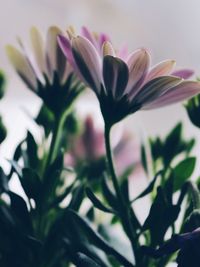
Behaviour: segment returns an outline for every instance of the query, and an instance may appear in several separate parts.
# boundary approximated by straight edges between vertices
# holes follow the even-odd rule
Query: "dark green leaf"
[[[105,206],[93,193],[90,188],[86,188],[86,194],[87,196],[96,208],[105,212],[112,213],[113,213],[115,212],[111,209]]]
[[[131,203],[135,201],[140,198],[142,198],[152,192],[154,188],[154,186],[159,176],[163,174],[161,173],[164,171],[159,171],[155,176],[152,181],[151,181],[147,187],[141,194],[131,201]]]
[[[77,253],[77,257],[76,264],[77,267],[102,267],[94,261],[94,260],[87,256],[82,253]]]
[[[88,237],[93,243],[95,245],[100,248],[108,254],[114,256],[122,265],[123,266],[127,267],[131,267],[135,266],[131,263],[122,255],[107,243],[98,233],[94,231],[86,220],[78,215],[77,213],[71,210],[68,210],[68,216],[72,218],[77,225],[82,228],[85,233]]]
[[[24,190],[26,194],[29,199],[32,198],[37,202],[40,198],[40,194],[42,193],[42,183],[40,178],[36,172],[32,169],[28,168],[23,168],[22,172],[22,176],[20,177],[20,181]]]

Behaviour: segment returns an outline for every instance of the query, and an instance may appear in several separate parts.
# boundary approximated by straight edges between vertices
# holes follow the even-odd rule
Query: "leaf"
[[[102,267],[94,261],[94,260],[82,253],[77,253],[77,257],[76,264],[77,267]]]
[[[117,211],[118,206],[117,199],[114,194],[110,189],[108,184],[107,183],[105,175],[102,180],[102,183],[101,183],[103,195],[110,206],[115,210],[116,209]]]
[[[182,130],[182,123],[178,123],[175,127],[169,134],[166,139],[164,145],[164,153],[163,158],[164,156],[164,162],[165,166],[168,166],[173,158],[179,151],[178,151],[181,140]]]
[[[14,160],[8,160],[8,161],[11,165],[13,169],[17,174],[20,178],[22,175],[22,170],[20,166],[17,164],[19,163]]]
[[[78,186],[73,190],[72,194],[72,198],[70,203],[68,207],[74,210],[78,210],[79,209],[84,197],[85,190],[84,185],[80,185]]]
[[[100,210],[105,212],[112,213],[116,213],[113,210],[105,206],[93,193],[90,188],[86,188],[86,194],[87,196],[95,207]]]
[[[0,194],[1,192],[5,192],[9,191],[8,182],[8,178],[5,174],[2,168],[0,166]]]
[[[37,145],[34,138],[32,134],[28,131],[26,140],[27,146],[27,152],[29,164],[29,167],[33,169],[36,169],[38,164],[37,149]]]
[[[145,190],[130,202],[132,203],[140,198],[142,198],[152,192],[154,188],[154,186],[159,176],[162,175],[163,171],[159,171],[155,176],[151,182],[149,184]]]
[[[167,202],[167,198],[166,198],[164,190],[160,187],[158,187],[156,197],[152,205],[148,216],[143,226],[143,230],[149,230],[151,235],[151,245],[154,246],[160,245],[163,242],[165,234],[169,227],[174,223],[177,218],[180,211],[180,207],[177,205],[171,205],[173,204]]]
[[[189,157],[181,162],[173,169],[174,177],[174,192],[177,192],[175,191],[180,190],[184,183],[189,179],[193,172],[195,167],[196,160],[197,159],[193,157]]]
[[[32,198],[38,202],[38,199],[39,201],[41,196],[42,190],[42,183],[40,178],[36,172],[33,169],[29,168],[23,168],[22,172],[22,176],[20,177],[20,181],[24,190],[26,194],[29,199]]]
[[[127,267],[131,267],[135,266],[131,263],[122,255],[107,243],[100,235],[100,234],[94,231],[86,220],[78,215],[77,213],[71,210],[68,210],[67,212],[69,217],[71,217],[78,226],[81,227],[90,240],[92,240],[93,244],[95,245],[104,251],[109,255],[111,255],[115,257],[122,265],[123,266]]]
[[[32,227],[30,218],[28,210],[26,203],[23,198],[13,192],[9,191],[9,194],[11,202],[11,208],[13,215],[14,213],[17,219],[18,219],[18,223],[21,225],[23,232],[27,231],[28,232],[32,231]]]

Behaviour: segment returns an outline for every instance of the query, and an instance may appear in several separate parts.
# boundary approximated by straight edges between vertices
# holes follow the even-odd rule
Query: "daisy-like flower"
[[[27,50],[20,39],[18,39],[20,49],[10,45],[6,47],[8,57],[18,74],[27,86],[30,89],[40,97],[48,107],[56,115],[60,115],[68,108],[76,97],[84,88],[83,84],[74,73],[70,65],[64,56],[57,42],[57,36],[63,32],[56,26],[53,26],[48,29],[47,36],[45,41],[39,31],[34,26],[30,32],[30,36],[32,47],[32,52],[27,51]]]
[[[111,126],[128,115],[142,109],[152,109],[161,107],[181,101],[200,93],[200,83],[192,81],[186,81],[194,72],[187,70],[173,71],[175,64],[175,60],[167,60],[151,67],[150,60],[150,55],[146,49],[139,49],[127,56],[121,54],[121,52],[116,53],[112,45],[109,41],[105,41],[102,46],[100,51],[87,36],[75,36],[70,34],[69,38],[62,35],[58,37],[59,43],[65,55],[68,59],[81,79],[95,92],[99,100],[102,113],[106,124]]]

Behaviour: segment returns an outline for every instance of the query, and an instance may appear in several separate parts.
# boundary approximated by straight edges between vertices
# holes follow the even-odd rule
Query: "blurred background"
[[[72,1],[68,0],[9,0],[5,1],[1,0],[0,19],[0,67],[5,71],[7,78],[7,93],[5,98],[0,104],[0,113],[3,114],[5,123],[9,130],[9,134],[6,140],[0,148],[0,164],[7,165],[5,159],[11,157],[14,148],[24,135],[28,127],[34,131],[34,125],[28,117],[26,112],[35,115],[40,105],[40,100],[28,90],[14,72],[7,59],[5,53],[5,45],[9,43],[16,44],[16,37],[19,36],[24,40],[29,40],[29,30],[32,25],[36,26],[45,34],[48,27],[55,24],[65,29],[72,24],[78,31],[83,24],[95,31],[105,31],[110,35],[116,46],[127,43],[130,51],[139,47],[146,47],[151,51],[153,63],[171,58],[177,60],[177,67],[188,67],[196,70],[196,76],[200,75],[200,40],[199,36],[200,26],[200,4],[199,0],[170,0],[166,1],[154,0],[76,0]],[[140,112],[126,120],[129,126],[137,135],[143,132],[145,136],[163,135],[167,132],[180,120],[184,120],[186,136],[198,136],[198,131],[192,126],[187,117],[184,109],[181,104],[158,110],[145,112]],[[93,101],[86,105],[87,101],[79,101],[79,112],[87,113],[94,112],[95,116],[99,116],[98,110],[98,106],[92,94],[91,97]]]

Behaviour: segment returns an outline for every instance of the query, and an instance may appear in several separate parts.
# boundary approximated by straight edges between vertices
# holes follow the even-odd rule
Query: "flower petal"
[[[173,60],[165,60],[167,61],[163,61],[156,65],[152,67],[147,76],[145,80],[145,83],[151,80],[160,76],[164,76],[169,75],[172,71],[176,64],[177,63]],[[175,76],[177,75],[172,75]]]
[[[162,95],[170,89],[178,85],[182,80],[180,78],[172,76],[164,76],[153,79],[146,84],[145,84],[134,98],[132,102],[136,104],[141,104],[139,105],[143,106],[148,103],[153,101]]]
[[[97,40],[95,38],[94,34],[92,33],[91,32],[87,27],[83,26],[81,29],[81,36],[85,37],[86,38],[94,45],[96,49],[99,49],[97,42]]]
[[[108,41],[104,42],[102,49],[103,51],[103,56],[107,56],[108,55],[112,56],[116,56],[116,54],[112,45],[109,41]]]
[[[174,76],[181,77],[179,78],[187,79],[191,78],[194,74],[194,71],[190,69],[181,69],[176,71],[175,71],[171,74]]]
[[[6,51],[9,59],[11,63],[16,70],[19,75],[27,85],[29,88],[35,91],[35,88],[37,88],[37,81],[34,70],[33,69],[29,62],[26,58],[19,50],[14,47],[9,45],[9,46],[6,47]]]
[[[121,98],[123,94],[128,81],[128,67],[121,59],[111,56],[108,55],[104,57],[103,66],[103,75],[105,87],[108,94],[111,93],[113,97],[117,98]]]
[[[192,97],[200,93],[200,83],[198,82],[188,81],[184,81],[182,82],[173,88],[172,88],[165,93],[157,99],[147,105],[144,105],[143,109],[147,110],[148,109],[152,109],[161,107],[179,102],[180,102],[187,99]]]
[[[131,54],[127,61],[127,63],[129,70],[129,80],[127,85],[126,92],[131,96],[129,97],[134,97],[138,92],[140,89],[140,87],[144,80],[146,76],[150,63],[150,56],[148,52],[144,49],[140,49],[135,52]]]
[[[78,68],[76,66],[76,62],[75,64],[74,58],[72,53],[71,42],[68,38],[62,35],[58,35],[57,39],[61,49],[62,49],[63,53],[66,57],[69,62],[74,69]]]
[[[79,36],[75,38],[72,38],[72,52],[77,66],[82,75],[87,82],[90,87],[98,93],[100,93],[102,80],[102,68],[101,64],[100,57],[97,51],[90,41],[89,42],[86,38]]]
[[[30,32],[30,36],[35,59],[39,69],[43,75],[43,73],[46,73],[46,62],[44,48],[44,42],[42,37],[40,33],[37,29],[38,28],[32,27],[31,31]]]
[[[51,27],[50,27],[47,34],[46,49],[46,55],[47,67],[49,71],[50,77],[54,78],[53,77],[55,71],[58,72],[60,80],[62,80],[63,75],[65,70],[66,64],[66,58],[65,58],[57,41],[57,36],[61,34],[62,32],[58,27],[54,26],[53,26]]]
[[[110,38],[107,34],[103,33],[100,33],[98,39],[100,50],[104,42],[109,41],[110,43]]]

